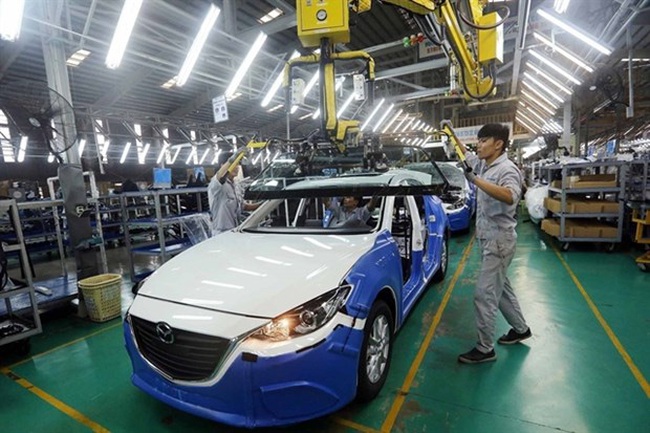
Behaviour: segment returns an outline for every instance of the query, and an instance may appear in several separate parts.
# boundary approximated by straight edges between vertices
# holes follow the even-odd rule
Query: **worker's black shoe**
[[[524,333],[519,333],[514,330],[516,329],[510,329],[508,333],[503,335],[497,340],[499,344],[508,345],[512,345],[520,342],[523,340],[528,338],[532,336],[532,333],[529,327]]]
[[[495,351],[491,350],[490,352],[484,353],[480,351],[476,348],[475,348],[466,353],[462,354],[458,357],[458,362],[470,364],[473,364],[485,362],[495,361],[497,357]]]

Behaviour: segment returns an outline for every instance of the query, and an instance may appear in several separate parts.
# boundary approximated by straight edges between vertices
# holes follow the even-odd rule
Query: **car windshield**
[[[462,170],[457,167],[452,163],[444,162],[437,162],[438,167],[449,183],[455,189],[464,189],[466,184],[465,178]],[[412,163],[405,166],[406,169],[417,171],[432,175],[432,183],[442,182],[439,171],[430,163]]]
[[[369,233],[378,227],[381,206],[384,201],[382,197],[366,197],[362,196],[354,197],[319,197],[304,193],[303,197],[270,200],[266,202],[248,219],[240,227],[242,231],[256,233],[309,234],[354,234]]]
[[[435,171],[429,156],[425,150],[415,147],[391,145],[385,145],[378,151],[365,151],[361,148],[351,148],[344,154],[333,148],[323,149],[310,149],[306,151],[281,153],[256,177],[248,188],[248,192],[280,190],[298,181],[310,179],[341,177],[366,173],[380,173],[396,168],[404,168],[412,164],[422,164],[422,166],[430,166],[431,170]],[[432,184],[442,185],[445,181],[438,176],[431,179]]]

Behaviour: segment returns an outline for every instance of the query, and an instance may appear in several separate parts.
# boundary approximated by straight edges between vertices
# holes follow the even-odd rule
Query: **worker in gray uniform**
[[[243,147],[238,152],[226,154],[225,157],[230,157],[224,162],[223,162],[215,175],[211,180],[208,186],[208,197],[211,219],[212,236],[233,229],[238,225],[242,210],[249,211],[255,210],[259,205],[259,203],[255,204],[244,203],[236,192],[234,181],[241,168],[237,162],[241,160],[240,154],[247,152],[247,148]]]
[[[486,124],[478,131],[478,142],[476,155],[468,151],[462,143],[458,143],[471,170],[466,169],[465,174],[469,182],[476,184],[477,190],[476,236],[481,250],[481,264],[474,297],[475,316],[478,333],[478,340],[474,348],[458,357],[459,362],[472,364],[497,360],[494,348],[497,312],[501,312],[511,327],[508,333],[498,339],[499,344],[516,344],[532,335],[521,311],[520,306],[507,275],[507,270],[515,253],[517,235],[515,230],[517,209],[521,194],[523,181],[521,173],[515,164],[508,159],[506,150],[509,140],[509,128],[500,124]]]

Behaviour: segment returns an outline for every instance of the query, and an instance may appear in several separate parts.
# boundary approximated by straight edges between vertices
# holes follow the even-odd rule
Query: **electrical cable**
[[[505,16],[501,20],[496,23],[492,25],[480,25],[476,24],[471,20],[464,16],[460,10],[460,4],[461,0],[457,0],[455,6],[456,13],[457,17],[469,26],[475,29],[482,30],[490,30],[495,28],[503,24],[510,15],[510,10],[508,6],[504,5],[498,8],[497,12],[500,18],[502,15],[498,12],[503,11],[505,11]]]

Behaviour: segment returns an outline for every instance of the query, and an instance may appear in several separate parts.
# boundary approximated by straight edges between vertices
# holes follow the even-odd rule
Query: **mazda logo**
[[[173,331],[170,325],[164,322],[160,322],[156,324],[156,333],[160,341],[166,344],[174,344],[174,336]]]

